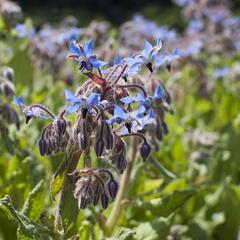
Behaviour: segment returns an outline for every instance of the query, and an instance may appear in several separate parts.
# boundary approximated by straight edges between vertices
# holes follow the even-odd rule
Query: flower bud
[[[108,191],[109,194],[112,199],[114,199],[116,196],[118,189],[118,183],[113,179],[111,179],[108,183],[107,185]]]
[[[113,148],[113,141],[114,143],[113,135],[109,126],[104,120],[102,123],[103,131],[103,135],[102,133],[103,140],[105,144],[105,145],[108,150]]]
[[[80,133],[78,134],[79,144],[79,148],[83,151],[87,150],[88,146],[89,148],[90,141],[89,137],[86,135]]]
[[[85,209],[87,205],[88,200],[87,202],[87,196],[86,195],[82,195],[79,199],[78,197],[78,205],[79,209]]]
[[[97,141],[96,141],[95,145],[94,149],[95,147],[95,152],[97,156],[98,157],[102,156],[102,153],[103,155],[105,145],[103,139],[101,137],[97,137]]]
[[[4,67],[0,70],[2,70],[2,74],[8,81],[13,82],[14,78],[14,70],[12,68],[8,67]]]
[[[106,209],[107,208],[109,203],[109,199],[107,195],[105,194],[107,193],[103,193],[101,196],[101,203],[103,208]]]
[[[66,120],[62,117],[58,117],[54,124],[55,131],[58,136],[59,137],[63,136],[65,134],[67,125]]]
[[[43,140],[45,139],[40,138],[38,142],[39,149],[41,156],[45,155],[47,151],[47,145],[45,141]]]
[[[145,161],[148,156],[149,156],[151,149],[150,143],[149,145],[145,140],[140,147],[140,153],[144,161]]]

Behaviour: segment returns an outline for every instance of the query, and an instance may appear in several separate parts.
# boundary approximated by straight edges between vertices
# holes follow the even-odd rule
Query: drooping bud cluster
[[[75,60],[78,65],[80,72],[89,79],[81,86],[75,94],[69,90],[65,89],[65,94],[67,105],[60,115],[56,116],[43,106],[36,104],[25,106],[21,97],[15,97],[15,103],[19,105],[26,116],[27,123],[33,117],[45,119],[52,119],[52,123],[48,124],[43,130],[39,140],[39,147],[41,155],[52,155],[66,150],[70,156],[73,153],[67,151],[79,151],[84,154],[86,160],[85,165],[86,169],[73,171],[68,177],[72,177],[75,186],[74,197],[78,199],[79,208],[84,208],[89,204],[96,204],[100,201],[103,208],[107,208],[109,201],[115,198],[118,188],[118,184],[109,169],[94,169],[92,165],[90,150],[94,149],[96,157],[104,160],[120,174],[124,172],[128,164],[128,148],[131,147],[126,139],[130,137],[135,139],[138,146],[140,156],[145,161],[151,153],[152,148],[152,144],[157,145],[164,135],[168,133],[166,122],[164,121],[166,111],[172,113],[171,102],[170,96],[162,82],[152,76],[154,70],[152,67],[152,60],[161,52],[162,44],[159,38],[154,47],[146,40],[143,51],[131,57],[122,59],[118,56],[118,60],[111,66],[101,69],[109,63],[99,59],[93,52],[93,41],[89,40],[85,45],[78,45],[75,40],[70,43],[70,52],[69,57]],[[75,120],[71,125],[66,118],[70,114],[75,114]],[[144,73],[144,69],[152,75],[150,76]]]
[[[14,108],[9,104],[6,102],[9,102],[10,96],[12,99],[12,97],[15,93],[15,87],[13,82],[14,80],[14,72],[12,68],[8,67],[1,67],[0,70],[0,119],[2,118],[5,122],[11,124],[15,124],[18,129],[20,128],[20,123],[18,114]]]
[[[69,175],[73,180],[75,184],[74,197],[78,199],[78,204],[79,208],[84,209],[89,204],[97,205],[99,201],[100,201],[103,208],[106,209],[108,206],[110,199],[114,199],[116,196],[118,188],[118,183],[115,181],[111,172],[107,170],[95,169],[84,169],[82,170],[76,170]]]

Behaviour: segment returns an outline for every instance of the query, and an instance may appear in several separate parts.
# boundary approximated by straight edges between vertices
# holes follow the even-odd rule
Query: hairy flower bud
[[[144,141],[140,147],[140,153],[144,161],[145,159],[146,161],[146,159],[149,155],[151,151],[151,145],[145,141]]]
[[[114,143],[113,135],[109,126],[104,120],[102,123],[103,131],[103,135],[102,133],[103,140],[105,144],[105,145],[108,150],[113,148],[113,141]]]
[[[3,67],[2,69],[1,67],[1,72],[2,74],[8,81],[13,82],[14,78],[14,70],[12,68],[8,67]]]
[[[60,118],[57,118],[54,124],[55,131],[58,136],[60,137],[64,135],[66,131],[67,124],[66,120],[62,117],[58,117]]]
[[[82,133],[83,134],[79,133],[78,136],[79,148],[83,151],[87,150],[90,145],[90,140],[89,136]]]
[[[20,122],[18,114],[9,104],[4,104],[0,105],[0,114],[4,120],[5,119],[8,123],[12,123],[16,125],[17,129],[21,128],[20,127]]]
[[[115,198],[118,190],[118,184],[114,179],[110,179],[110,180],[107,185],[109,196],[113,199]]]
[[[95,146],[94,149],[95,147],[95,152],[97,156],[98,157],[102,156],[102,153],[103,155],[105,145],[103,139],[101,137],[97,137],[96,144],[95,142]]]
[[[107,208],[109,203],[109,199],[107,195],[105,194],[107,193],[103,193],[101,196],[101,203],[103,208],[106,209]]]

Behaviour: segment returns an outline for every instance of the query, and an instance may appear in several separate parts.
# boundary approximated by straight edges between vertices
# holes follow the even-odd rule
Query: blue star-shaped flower
[[[90,112],[92,111],[92,107],[97,105],[100,104],[100,94],[96,93],[92,93],[88,98],[79,98],[74,95],[70,90],[65,89],[65,96],[68,104],[66,110],[66,114],[69,114],[77,112],[79,109],[84,108],[88,110]]]
[[[130,104],[135,102],[139,102],[144,105],[147,105],[148,103],[152,103],[153,101],[161,99],[165,96],[165,92],[163,87],[159,84],[156,89],[153,96],[147,97],[143,96],[139,91],[135,97],[128,96],[120,99],[120,101],[121,101],[126,104]]]
[[[125,122],[126,123],[130,123],[134,121],[138,121],[137,119],[141,117],[145,112],[146,110],[144,106],[139,106],[137,110],[135,111],[129,112],[125,112],[122,108],[117,105],[115,105],[114,109],[114,113],[113,117],[105,121],[109,124]]]
[[[42,119],[49,119],[51,117],[55,117],[50,115],[39,105],[35,105],[25,106],[23,102],[23,98],[22,96],[18,97],[14,96],[14,104],[18,105],[22,110],[26,117],[26,121],[28,124],[28,122],[32,117],[36,117]]]
[[[69,57],[71,57],[78,61],[79,65],[81,71],[85,70],[90,71],[94,68],[100,68],[107,64],[107,63],[103,61],[98,59],[96,55],[93,54],[94,45],[92,39],[90,39],[84,46],[80,46],[75,42],[77,41],[71,41],[69,47],[70,52]]]
[[[146,114],[150,114],[151,116],[155,115],[155,112],[153,108],[152,107],[153,103],[157,100],[163,99],[164,95],[165,97],[165,92],[163,87],[160,85],[158,85],[155,91],[153,96],[146,97],[141,94],[142,93],[136,93],[138,94],[134,97],[128,96],[120,99],[120,101],[126,104],[130,104],[132,103],[139,102],[139,108],[145,109],[145,111],[142,111],[141,114],[138,114],[138,117],[141,118],[145,116]]]

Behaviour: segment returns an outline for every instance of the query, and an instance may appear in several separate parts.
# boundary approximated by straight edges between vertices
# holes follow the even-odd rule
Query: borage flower
[[[26,122],[27,124],[32,117],[36,117],[42,119],[47,119],[51,118],[54,119],[55,117],[51,112],[44,107],[40,105],[36,104],[33,104],[29,106],[26,106],[23,101],[23,97],[22,96],[18,97],[14,96],[14,103],[19,106],[22,110],[26,117]]]
[[[94,44],[92,39],[90,39],[84,46],[80,45],[77,44],[76,41],[71,41],[69,47],[70,53],[68,57],[73,58],[78,62],[79,66],[79,68],[81,72],[85,70],[90,71],[92,71],[93,67],[97,69],[102,67],[108,63],[98,59],[96,55],[93,54]]]
[[[137,102],[139,102],[146,110],[150,109],[150,108],[155,101],[158,100],[163,99],[165,95],[165,93],[164,88],[160,85],[158,85],[155,91],[153,96],[149,96],[147,97],[143,96],[139,91],[135,97],[128,96],[120,99],[120,101],[126,104],[131,104]]]
[[[100,104],[100,94],[96,93],[93,93],[86,98],[79,98],[74,95],[70,90],[65,89],[65,95],[68,105],[66,109],[66,113],[67,115],[79,111],[80,109],[84,110],[83,109],[89,112],[91,112],[93,107],[99,104]]]
[[[157,42],[155,46],[152,46],[149,42],[145,40],[144,44],[144,48],[142,52],[134,57],[125,59],[126,64],[132,67],[140,66],[144,65],[151,71],[149,72],[153,72],[152,65],[153,58],[156,56],[161,49],[162,47],[162,43],[160,39],[157,39]]]
[[[175,60],[180,58],[181,54],[179,49],[177,48],[175,49],[171,52],[167,53],[163,52],[160,56],[156,55],[154,57],[154,61],[156,68],[159,68],[163,66],[166,66],[169,71],[171,70],[171,66],[173,61],[175,61]]]

